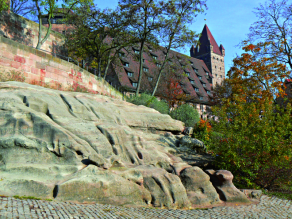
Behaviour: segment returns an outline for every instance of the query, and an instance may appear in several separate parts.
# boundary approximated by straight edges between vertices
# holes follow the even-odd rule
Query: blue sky
[[[198,15],[190,26],[189,28],[199,33],[201,32],[206,22],[216,41],[218,45],[223,44],[226,53],[225,58],[225,65],[226,73],[232,65],[232,61],[236,56],[241,54],[242,52],[241,48],[237,46],[245,39],[249,31],[249,27],[255,22],[257,21],[257,18],[253,12],[254,8],[258,7],[260,3],[264,4],[266,0],[245,0],[241,1],[237,0],[207,0],[208,10],[203,14]],[[118,5],[118,0],[111,0],[99,1],[95,0],[95,3],[101,8],[114,8]],[[185,49],[179,51],[189,56],[189,48],[185,48]]]

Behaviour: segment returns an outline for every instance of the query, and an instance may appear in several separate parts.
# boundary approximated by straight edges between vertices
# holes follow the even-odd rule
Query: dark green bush
[[[179,120],[185,123],[185,126],[190,127],[194,127],[196,123],[200,121],[200,116],[198,112],[198,111],[188,104],[184,104],[176,108],[170,112],[170,116],[174,119]]]
[[[168,114],[169,110],[169,108],[166,102],[162,100],[160,101],[155,97],[152,96],[148,94],[143,93],[139,96],[137,96],[133,95],[132,97],[128,97],[127,100],[127,101],[132,103],[136,105],[143,105],[154,109],[158,111],[163,114]]]

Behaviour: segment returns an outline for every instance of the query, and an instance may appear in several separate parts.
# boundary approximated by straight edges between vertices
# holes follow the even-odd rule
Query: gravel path
[[[164,218],[177,218],[181,219],[188,218],[226,218],[230,219],[247,218],[270,218],[283,219],[292,218],[292,201],[285,200],[274,197],[270,197],[263,195],[258,204],[255,204],[246,206],[224,207],[216,207],[206,210],[171,210],[148,208],[130,208],[99,204],[79,204],[68,202],[61,202],[37,200],[22,200],[9,197],[0,197],[0,219],[5,218],[21,219],[40,218],[63,219],[68,218],[107,218],[111,219],[116,218],[135,218],[140,219],[145,218],[149,219]]]

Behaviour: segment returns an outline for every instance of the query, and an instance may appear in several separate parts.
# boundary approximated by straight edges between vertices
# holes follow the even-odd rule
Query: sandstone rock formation
[[[194,204],[209,204],[221,202],[218,194],[209,180],[209,176],[198,167],[193,167],[175,155],[177,146],[181,137],[176,137],[184,128],[183,123],[175,120],[152,109],[103,96],[73,92],[64,92],[18,82],[6,82],[0,84],[0,195],[6,195],[33,196],[43,198],[53,198],[57,200],[68,201],[72,200],[81,202],[90,201],[120,205],[146,205],[173,207],[188,207]]]
[[[229,171],[225,170],[216,170],[218,171],[212,170],[206,170],[206,172],[210,177],[210,179],[213,185],[216,189],[219,195],[221,200],[231,202],[249,202],[249,201],[247,197],[244,193],[237,189],[232,182],[233,178],[233,174]]]

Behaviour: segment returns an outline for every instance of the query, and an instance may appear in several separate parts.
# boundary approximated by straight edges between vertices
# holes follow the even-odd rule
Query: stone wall
[[[36,47],[38,41],[39,25],[38,23],[34,22],[12,12],[8,13],[2,13],[0,16],[0,34],[8,38],[25,45]],[[50,35],[46,42],[42,45],[41,49],[49,52],[53,52],[57,53],[62,54],[62,46],[64,43],[64,37],[62,34],[52,30]],[[42,26],[42,40],[46,33],[47,29],[46,27]]]
[[[19,43],[7,38],[0,36],[0,72],[18,71],[23,73],[26,78],[25,82],[29,83],[40,82],[49,83],[52,85],[62,84],[62,87],[77,86],[84,87],[91,91],[93,91],[104,94],[114,96],[118,98],[122,98],[122,94],[116,90],[104,80],[81,68],[74,64],[58,58],[54,57],[51,55],[33,48]]]

